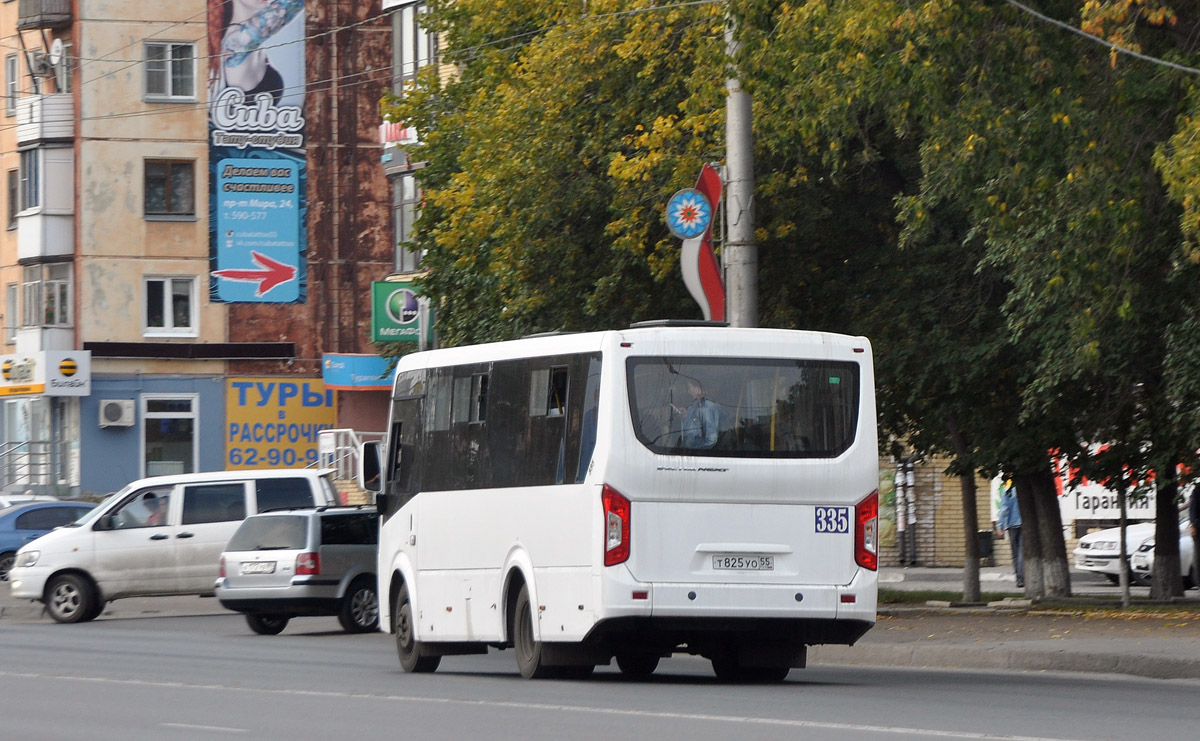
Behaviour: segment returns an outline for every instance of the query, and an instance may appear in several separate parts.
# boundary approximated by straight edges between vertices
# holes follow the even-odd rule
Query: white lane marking
[[[399,695],[388,695],[331,691],[237,687],[223,685],[190,683],[0,671],[0,676],[24,679],[46,679],[196,690],[233,691],[242,694],[252,692],[271,695],[393,701],[399,702],[511,709],[527,711],[560,712],[658,719],[731,723],[747,723],[764,726],[880,733],[964,739],[984,739],[1006,741],[1091,741],[1086,739],[1013,735],[939,730],[745,716],[641,710],[494,700],[475,700]]]
[[[178,723],[161,723],[160,726],[166,728],[172,728],[218,732],[231,733],[247,733],[249,729],[192,724]]]

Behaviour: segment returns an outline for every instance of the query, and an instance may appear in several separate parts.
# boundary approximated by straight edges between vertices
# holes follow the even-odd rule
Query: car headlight
[[[36,565],[40,556],[40,551],[34,550],[29,551],[22,551],[18,553],[14,566],[18,568],[28,567]]]
[[[1150,539],[1143,542],[1137,551],[1141,553],[1145,553],[1153,550],[1155,546],[1155,539]]]

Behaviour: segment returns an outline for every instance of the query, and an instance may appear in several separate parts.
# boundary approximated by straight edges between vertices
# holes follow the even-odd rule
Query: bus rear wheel
[[[539,679],[551,677],[554,673],[544,664],[542,656],[542,643],[534,639],[533,628],[534,615],[527,585],[522,585],[515,604],[513,635],[517,664],[522,677],[529,679]]]
[[[397,597],[395,613],[395,629],[398,654],[402,668],[408,673],[432,673],[439,667],[441,657],[436,655],[428,655],[424,653],[422,643],[415,639],[415,628],[412,609],[407,587],[402,586]]]
[[[644,653],[634,653],[617,653],[615,658],[618,666],[623,675],[631,679],[645,679],[651,676],[658,666],[660,659],[659,655]]]
[[[785,666],[769,667],[750,667],[740,664],[735,658],[726,656],[712,658],[711,662],[714,672],[719,680],[732,683],[763,684],[776,684],[784,681],[790,671],[790,667]]]

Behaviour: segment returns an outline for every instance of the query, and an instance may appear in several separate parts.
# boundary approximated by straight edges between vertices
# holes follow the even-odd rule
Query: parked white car
[[[12,597],[42,601],[54,621],[72,623],[95,619],[108,601],[120,598],[162,595],[212,594],[220,555],[232,535],[248,514],[282,508],[324,506],[339,503],[331,472],[308,469],[249,470],[185,474],[154,477],[133,482],[75,523],[52,531],[19,549],[9,576]]]
[[[1120,573],[1120,562],[1118,558],[1120,539],[1120,527],[1115,527],[1083,535],[1074,551],[1074,564],[1077,569],[1103,574],[1114,584],[1119,583]],[[1153,521],[1129,524],[1126,529],[1126,553],[1131,557],[1147,540],[1154,537],[1155,525]]]
[[[1180,567],[1185,590],[1196,586],[1193,571],[1194,542],[1190,532],[1190,521],[1186,516],[1180,519],[1180,538],[1179,542],[1180,562]],[[1153,534],[1149,539],[1145,540],[1131,558],[1131,572],[1136,580],[1142,583],[1149,583],[1152,577],[1156,540]]]

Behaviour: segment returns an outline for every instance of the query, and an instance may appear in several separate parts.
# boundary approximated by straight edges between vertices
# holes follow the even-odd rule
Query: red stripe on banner
[[[711,320],[716,321],[725,321],[725,294],[720,267],[716,259],[712,241],[711,226],[702,241],[698,256],[700,280],[705,295],[710,308]]]
[[[712,232],[721,199],[722,185],[719,175],[710,165],[704,164],[695,187],[708,199],[713,217],[708,228],[703,236],[697,258],[699,275],[701,284],[711,317],[712,321],[725,321],[725,292],[721,270],[716,258],[713,246]]]

